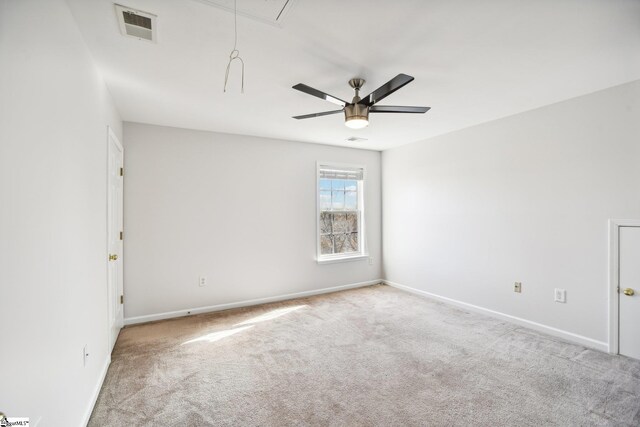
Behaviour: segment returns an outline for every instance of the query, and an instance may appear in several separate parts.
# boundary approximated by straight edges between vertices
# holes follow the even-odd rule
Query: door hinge
[[[124,174],[124,170],[121,166],[120,171],[120,176],[123,176]]]
[[[119,237],[121,241],[122,239],[123,241],[123,231],[120,231]]]
[[[124,300],[124,298],[122,294],[120,297],[120,304],[123,304]]]

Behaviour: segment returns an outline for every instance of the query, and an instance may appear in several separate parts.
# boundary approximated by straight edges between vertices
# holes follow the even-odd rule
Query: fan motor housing
[[[364,120],[368,121],[369,111],[369,107],[365,105],[360,104],[355,101],[354,103],[346,105],[344,109],[345,115],[345,121],[358,120]]]

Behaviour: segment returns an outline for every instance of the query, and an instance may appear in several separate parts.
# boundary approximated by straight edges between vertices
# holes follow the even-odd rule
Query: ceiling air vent
[[[156,42],[156,22],[157,16],[150,13],[141,11],[124,6],[116,4],[115,5],[116,12],[121,32],[124,35],[147,41]]]

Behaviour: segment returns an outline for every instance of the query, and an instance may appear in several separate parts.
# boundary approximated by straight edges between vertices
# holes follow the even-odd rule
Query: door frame
[[[608,345],[610,354],[619,354],[619,232],[621,227],[640,227],[640,219],[610,219],[609,222],[609,308],[609,336]]]
[[[110,305],[109,301],[111,297],[109,285],[109,265],[108,256],[110,252],[109,218],[110,188],[109,176],[110,174],[110,153],[111,147],[110,143],[113,141],[122,154],[122,167],[124,167],[124,148],[118,137],[111,126],[107,126],[107,168],[106,173],[107,181],[106,183],[107,187],[106,202],[107,206],[106,243],[106,251],[105,260],[107,264],[106,278],[107,280],[107,319],[108,323],[107,327],[108,331],[108,345],[110,354],[113,349],[111,343],[113,338],[112,335],[112,331]],[[120,258],[121,268],[124,269],[123,246],[122,249],[122,254],[120,254]],[[123,197],[121,206],[122,212],[122,217],[124,217],[124,199]],[[124,291],[124,279],[123,277],[122,290],[122,294]],[[122,309],[124,319],[124,303]],[[124,181],[123,183],[123,191],[124,189]]]

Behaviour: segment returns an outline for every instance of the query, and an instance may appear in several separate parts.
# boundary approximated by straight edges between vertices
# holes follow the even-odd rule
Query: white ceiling
[[[67,0],[79,26],[101,70],[123,119],[129,121],[381,150],[416,141],[631,81],[640,78],[640,0],[386,0],[296,0],[282,28],[238,16],[238,48],[245,63],[245,95],[240,95],[240,69],[232,69],[228,93],[222,91],[228,56],[233,46],[233,14],[194,0],[122,0],[124,5],[157,14],[158,44],[154,44],[121,36],[111,0]],[[297,121],[290,116],[336,109],[333,104],[291,89],[294,84],[303,83],[349,101],[354,94],[346,82],[354,76],[365,78],[364,96],[399,73],[413,75],[416,80],[380,103],[388,105],[421,105],[433,107],[426,115],[375,114],[364,131],[345,128],[341,114]],[[246,10],[272,0],[237,0]],[[365,142],[344,142],[351,135],[370,139]]]

